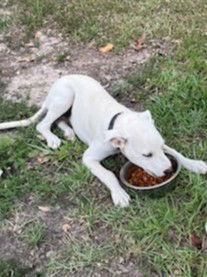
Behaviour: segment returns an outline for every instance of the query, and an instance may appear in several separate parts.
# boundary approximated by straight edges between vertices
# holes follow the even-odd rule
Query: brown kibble
[[[144,187],[156,185],[161,183],[165,181],[171,177],[173,173],[167,174],[165,176],[159,177],[155,177],[150,175],[141,168],[136,166],[134,166],[129,177],[128,182],[133,185],[135,186],[139,186]]]

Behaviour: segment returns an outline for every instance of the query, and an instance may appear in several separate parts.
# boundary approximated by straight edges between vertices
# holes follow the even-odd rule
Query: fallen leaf
[[[25,46],[31,48],[35,47],[34,46],[33,42],[28,42],[30,43],[26,43]]]
[[[62,229],[66,234],[70,228],[69,224],[66,223],[62,225]]]
[[[40,156],[38,157],[37,158],[37,162],[41,164],[44,163],[44,157]]]
[[[139,50],[142,48],[145,41],[146,36],[145,35],[144,33],[140,38],[135,41],[134,49],[138,51]]]
[[[183,42],[182,41],[181,39],[175,39],[171,41],[179,45]]]
[[[200,250],[201,248],[202,250],[202,239],[193,232],[193,233],[190,234],[190,244]]]
[[[130,100],[131,103],[135,103],[136,101],[136,100],[133,96]]]
[[[41,155],[37,156],[37,159],[36,159],[39,164],[42,164],[48,161],[49,159],[49,157]]]
[[[18,58],[18,62],[33,62],[35,59],[35,57],[31,56],[25,56],[27,57],[22,57]]]
[[[98,50],[102,53],[106,53],[110,51],[114,48],[114,45],[111,43],[106,44],[104,47],[102,47]]]
[[[35,34],[35,39],[40,40],[40,39],[42,36],[43,35],[41,31],[37,31]]]
[[[50,211],[50,207],[46,206],[37,206],[39,207],[37,208],[43,212],[49,212]]]
[[[95,40],[93,40],[88,43],[88,47],[91,48],[95,46],[96,44]]]

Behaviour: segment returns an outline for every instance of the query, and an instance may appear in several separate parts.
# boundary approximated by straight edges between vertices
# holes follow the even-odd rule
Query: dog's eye
[[[149,158],[153,156],[154,155],[150,152],[151,153],[143,154],[144,158],[145,157]]]

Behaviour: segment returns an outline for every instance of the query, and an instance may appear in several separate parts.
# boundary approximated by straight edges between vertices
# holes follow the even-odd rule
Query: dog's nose
[[[170,167],[164,171],[165,176],[166,175],[172,173],[173,169],[172,166]]]

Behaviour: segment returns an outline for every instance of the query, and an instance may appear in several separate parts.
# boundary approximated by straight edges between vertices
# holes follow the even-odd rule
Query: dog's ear
[[[114,130],[107,130],[105,137],[106,141],[110,143],[113,147],[122,149],[126,144],[127,140],[127,139],[120,135],[118,131]]]
[[[111,139],[110,138],[110,143],[111,143],[113,147],[122,149],[126,144],[127,140],[125,138],[121,137],[115,137]]]
[[[150,111],[148,110],[146,110],[146,111],[138,113],[139,117],[140,117],[150,122],[153,122],[152,116]]]

